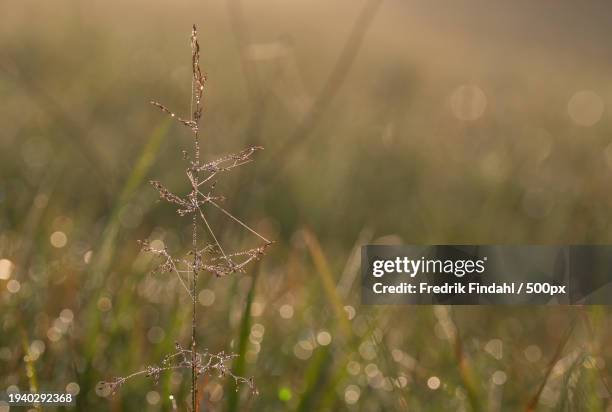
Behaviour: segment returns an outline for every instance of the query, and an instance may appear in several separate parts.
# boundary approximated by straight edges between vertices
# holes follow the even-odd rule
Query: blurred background
[[[53,389],[77,394],[77,411],[171,410],[171,394],[181,410],[188,410],[189,374],[165,373],[157,385],[148,378],[131,379],[113,398],[96,388],[99,382],[156,364],[179,343],[188,345],[191,319],[189,298],[173,276],[149,274],[155,260],[139,251],[137,239],[151,239],[179,254],[190,246],[190,225],[146,183],[156,178],[177,194],[188,191],[181,151],[190,148],[190,133],[147,104],[152,98],[185,115],[189,109],[191,24],[199,26],[202,64],[209,77],[202,137],[205,160],[252,145],[264,146],[251,163],[219,179],[218,190],[227,196],[224,206],[276,243],[265,258],[245,274],[222,279],[200,277],[198,335],[201,348],[239,353],[233,369],[256,380],[259,396],[214,376],[200,380],[206,411],[303,411],[474,410],[611,411],[612,313],[609,307],[460,307],[360,306],[359,246],[368,243],[503,243],[513,244],[612,243],[612,182],[610,2],[534,1],[493,2],[481,0],[443,2],[387,0],[287,1],[215,1],[49,2],[25,0],[0,5],[0,389]],[[222,216],[211,217],[224,242],[237,248],[254,240]]]

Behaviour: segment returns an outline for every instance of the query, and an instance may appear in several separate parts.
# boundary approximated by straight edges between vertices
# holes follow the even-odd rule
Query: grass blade
[[[576,324],[573,320],[565,335],[559,343],[555,352],[550,362],[541,384],[539,386],[536,392],[527,405],[525,412],[533,412],[535,411],[540,399],[540,397],[547,383],[551,373],[554,367],[561,356],[566,345],[573,332],[574,328]]]
[[[351,327],[345,312],[342,300],[336,288],[336,281],[333,275],[328,261],[318,241],[313,233],[308,229],[303,229],[305,241],[316,268],[316,272],[323,285],[324,291],[328,300],[331,305],[335,315],[335,318],[345,339],[349,339],[351,335]]]
[[[311,361],[305,375],[306,383],[306,388],[301,398],[296,411],[300,412],[304,412],[316,410],[316,403],[315,394],[321,389],[327,386],[326,384],[328,380],[326,376],[330,366],[331,354],[330,347],[328,346],[318,348]]]
[[[251,308],[255,294],[256,286],[259,270],[259,262],[258,260],[253,270],[252,283],[247,296],[239,331],[238,343],[236,355],[238,355],[233,362],[233,371],[235,375],[241,376],[244,374],[245,366],[245,357],[248,344],[248,339],[250,334],[251,322]],[[239,400],[239,388],[233,380],[228,386],[229,387],[228,398],[228,412],[234,412],[238,410]]]
[[[92,290],[100,286],[104,275],[108,269],[116,249],[116,241],[120,227],[119,214],[121,210],[132,198],[138,188],[146,177],[163,142],[169,131],[170,121],[166,119],[161,124],[156,127],[140,155],[136,163],[122,189],[120,195],[114,205],[103,233],[98,252],[94,254],[94,258],[92,265],[91,273],[88,280],[87,290]]]
[[[100,287],[112,260],[116,247],[116,240],[120,229],[119,213],[122,207],[130,201],[137,189],[142,183],[151,167],[156,156],[168,132],[170,124],[169,120],[164,120],[152,133],[147,143],[143,149],[136,164],[132,170],[129,177],[123,187],[110,215],[102,236],[97,254],[95,252],[91,270],[84,286],[83,302],[87,302],[84,318],[88,320],[88,329],[87,333],[88,339],[85,345],[85,355],[89,362],[94,357],[96,349],[96,339],[99,333],[100,323],[96,305],[97,300],[92,295],[96,294]],[[79,377],[82,391],[85,395],[93,387],[98,377],[93,377],[92,368],[87,368],[83,375]],[[79,401],[85,397],[77,397],[77,407],[80,408]]]

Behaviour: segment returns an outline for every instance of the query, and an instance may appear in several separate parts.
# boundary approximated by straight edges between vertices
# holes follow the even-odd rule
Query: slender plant
[[[253,147],[206,162],[201,161],[200,128],[204,107],[203,100],[207,77],[200,67],[200,48],[198,43],[196,26],[194,24],[191,36],[192,93],[190,107],[190,117],[186,120],[156,101],[149,102],[190,130],[193,142],[193,152],[190,154],[184,151],[183,156],[188,163],[186,174],[191,188],[188,194],[181,196],[173,193],[158,181],[151,181],[152,186],[159,192],[160,198],[175,206],[179,215],[191,218],[192,237],[190,249],[186,256],[175,258],[168,251],[166,247],[156,248],[147,240],[139,242],[143,251],[151,253],[159,258],[160,262],[152,271],[158,273],[174,274],[190,298],[192,303],[191,342],[187,348],[177,343],[174,352],[165,356],[159,366],[148,366],[144,369],[122,377],[116,377],[109,381],[100,383],[114,395],[127,380],[140,376],[150,377],[157,383],[161,373],[173,370],[189,370],[191,374],[191,402],[193,411],[198,411],[198,378],[215,372],[221,377],[228,376],[234,380],[236,384],[245,383],[253,393],[258,393],[252,379],[235,375],[231,370],[230,361],[238,355],[222,352],[197,351],[197,289],[198,279],[201,274],[209,273],[221,278],[236,273],[245,273],[247,265],[263,256],[267,248],[272,242],[267,239],[221,206],[224,197],[215,193],[216,178],[223,173],[252,161],[252,155],[262,147]],[[216,209],[259,239],[259,246],[249,249],[232,252],[223,247],[208,218],[208,212],[211,208]],[[200,239],[201,232],[207,240]]]

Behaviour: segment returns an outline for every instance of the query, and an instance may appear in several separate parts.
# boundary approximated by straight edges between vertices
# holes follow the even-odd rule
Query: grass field
[[[180,253],[190,248],[190,225],[146,182],[156,178],[177,193],[187,193],[181,151],[190,149],[190,134],[148,104],[151,98],[187,114],[190,89],[189,33],[193,22],[199,26],[202,65],[209,77],[201,135],[202,157],[207,160],[254,145],[266,148],[254,154],[254,161],[219,180],[218,189],[228,197],[223,205],[275,243],[264,258],[242,274],[219,279],[206,275],[199,278],[197,335],[201,348],[237,353],[233,370],[254,378],[259,394],[214,375],[199,380],[206,411],[519,411],[612,411],[612,313],[609,307],[551,306],[529,307],[365,306],[360,305],[359,246],[368,243],[609,244],[612,240],[612,146],[609,5],[605,2],[510,2],[461,1],[444,4],[378,0],[222,2],[45,2],[29,0],[0,6],[0,388],[58,390],[77,394],[76,411],[173,410],[188,410],[190,373],[163,373],[157,384],[145,377],[128,381],[113,398],[96,389],[99,382],[153,365],[191,338],[191,301],[174,276],[150,274],[153,258],[140,250],[136,240],[149,239]],[[239,249],[249,247],[252,238],[220,213],[209,215],[223,242]]]

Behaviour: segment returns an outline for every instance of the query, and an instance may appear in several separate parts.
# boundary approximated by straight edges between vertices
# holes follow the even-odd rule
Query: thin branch
[[[239,152],[226,155],[220,158],[201,165],[194,166],[194,171],[201,172],[211,172],[215,173],[221,171],[228,171],[236,167],[252,162],[251,155],[258,150],[263,150],[263,147],[257,146],[251,146]]]
[[[156,249],[151,247],[148,241],[141,241],[141,249],[146,252],[149,252],[161,257],[165,258],[165,261],[154,269],[154,271],[159,271],[162,273],[171,272],[175,272],[181,284],[190,296],[192,296],[191,292],[185,283],[180,273],[185,271],[179,271],[176,265],[175,260],[172,256],[168,253],[166,248],[162,249]]]
[[[186,369],[194,369],[197,376],[212,372],[215,372],[221,378],[228,376],[232,378],[236,384],[240,383],[244,383],[248,385],[253,393],[257,393],[257,389],[252,378],[245,378],[234,374],[231,370],[228,364],[236,355],[223,352],[216,353],[202,352],[195,352],[191,350],[183,348],[176,342],[176,351],[164,357],[160,365],[147,366],[147,367],[124,377],[116,377],[108,381],[101,382],[99,388],[101,390],[109,389],[112,396],[128,381],[132,379],[143,375],[152,378],[157,384],[161,374],[168,371]]]
[[[200,207],[198,207],[198,209],[199,213],[205,224],[209,232],[215,243],[221,252],[224,258],[228,258],[227,257],[221,245],[213,231],[204,214]]]
[[[170,117],[174,118],[184,125],[191,128],[197,127],[197,123],[192,120],[187,120],[182,118],[175,113],[168,109],[167,107],[160,103],[152,100],[149,103],[160,109],[162,111],[169,115]]]
[[[208,202],[210,203],[221,211],[229,217],[241,225],[246,229],[261,239],[268,244],[269,244],[273,243],[260,234],[233,215],[225,209],[213,201],[211,200]]]

